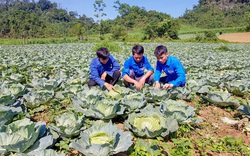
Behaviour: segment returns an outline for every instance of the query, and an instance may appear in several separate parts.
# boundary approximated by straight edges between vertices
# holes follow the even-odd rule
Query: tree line
[[[250,9],[248,0],[241,3],[238,1],[229,5],[229,3],[225,4],[218,0],[200,0],[198,5],[194,6],[192,10],[186,10],[183,16],[178,19],[173,19],[170,15],[152,10],[148,12],[145,8],[136,6],[131,6],[118,0],[114,2],[114,7],[117,12],[117,17],[112,20],[103,20],[103,17],[106,16],[105,11],[106,4],[101,0],[95,0],[93,7],[96,16],[98,20],[96,21],[85,15],[78,15],[78,13],[74,11],[66,11],[65,9],[59,8],[57,3],[53,3],[49,0],[0,0],[0,38],[37,38],[60,37],[76,37],[82,40],[87,39],[89,35],[99,35],[100,39],[103,39],[103,36],[109,34],[111,39],[118,40],[124,40],[128,37],[128,32],[132,32],[135,30],[142,32],[143,35],[141,39],[144,40],[157,38],[178,39],[178,32],[182,23],[183,23],[197,27],[206,28],[213,28],[246,26],[250,29],[249,23],[250,19],[249,15]]]
[[[0,21],[1,25],[0,30],[0,38],[35,38],[58,37],[63,37],[76,36],[80,39],[92,34],[100,34],[100,39],[103,34],[111,34],[113,39],[123,39],[127,37],[127,32],[133,29],[142,29],[145,33],[144,39],[162,36],[167,36],[171,38],[176,38],[179,26],[176,20],[172,19],[170,15],[164,13],[160,13],[156,11],[145,11],[147,9],[136,6],[131,6],[125,3],[121,3],[117,0],[114,4],[114,7],[117,11],[119,15],[113,20],[102,20],[102,18],[105,14],[105,5],[102,0],[96,0],[94,6],[96,16],[99,20],[95,22],[93,19],[84,15],[80,15],[76,12],[72,11],[67,12],[65,9],[59,8],[57,3],[53,3],[48,0],[40,0],[36,2],[33,0],[0,0]]]
[[[249,18],[250,6],[250,1],[248,0],[199,0],[199,4],[196,6],[194,6],[192,10],[187,10],[181,18],[186,24],[201,28],[217,28],[236,27],[242,27],[250,25],[248,21],[250,17]]]

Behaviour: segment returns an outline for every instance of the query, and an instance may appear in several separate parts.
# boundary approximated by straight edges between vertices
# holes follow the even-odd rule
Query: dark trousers
[[[164,77],[160,77],[159,83],[160,82],[164,84],[169,82],[165,81],[167,80],[167,76],[162,76]],[[186,85],[184,84],[183,84],[179,87],[184,87]]]
[[[111,76],[107,74],[107,76],[105,78],[105,82],[106,82],[113,85],[114,86],[117,82],[119,79],[121,74],[119,70],[115,70],[117,71],[114,71],[113,76],[112,78]],[[93,79],[89,79],[88,86],[90,88],[93,86],[98,85]]]
[[[138,81],[145,75],[143,75],[139,77],[136,76],[133,70],[130,70],[130,72],[128,76],[133,79],[137,81]],[[153,74],[149,76],[149,77],[144,81],[150,85],[152,85],[154,80],[154,75]],[[126,87],[131,87],[129,86],[134,85],[128,82],[124,81],[125,88]]]

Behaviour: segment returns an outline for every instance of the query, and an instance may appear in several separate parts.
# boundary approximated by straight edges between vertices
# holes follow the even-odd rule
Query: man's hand
[[[101,75],[101,79],[105,81],[105,79],[107,75],[107,73],[105,72]]]
[[[109,91],[114,89],[116,88],[112,85],[106,82],[105,81],[104,85]]]
[[[174,85],[173,84],[169,84],[167,83],[163,85],[163,89],[167,90],[168,89],[172,88]]]
[[[135,87],[139,90],[141,90],[143,86],[140,82],[135,81],[134,83]]]
[[[140,79],[139,82],[142,86],[143,87],[145,83],[146,79],[144,77]]]
[[[160,83],[159,82],[155,82],[155,89],[160,89]]]

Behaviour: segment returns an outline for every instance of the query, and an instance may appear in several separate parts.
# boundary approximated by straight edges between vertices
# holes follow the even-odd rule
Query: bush
[[[219,38],[215,35],[217,34],[212,31],[206,31],[204,32],[205,40],[212,41],[217,41],[218,39]]]
[[[99,48],[103,47],[107,48],[110,52],[121,52],[122,50],[122,49],[117,43],[109,42],[105,41],[107,42],[103,42],[95,45],[95,47],[93,47],[93,51],[97,51]]]

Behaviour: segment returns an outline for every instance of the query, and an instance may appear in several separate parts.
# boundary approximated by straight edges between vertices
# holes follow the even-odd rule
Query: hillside
[[[200,0],[198,5],[194,6],[192,10],[187,10],[183,16],[181,18],[184,22],[185,23],[194,26],[202,28],[212,28],[233,27],[246,26],[248,21],[247,13],[250,12],[250,1],[248,0]]]

